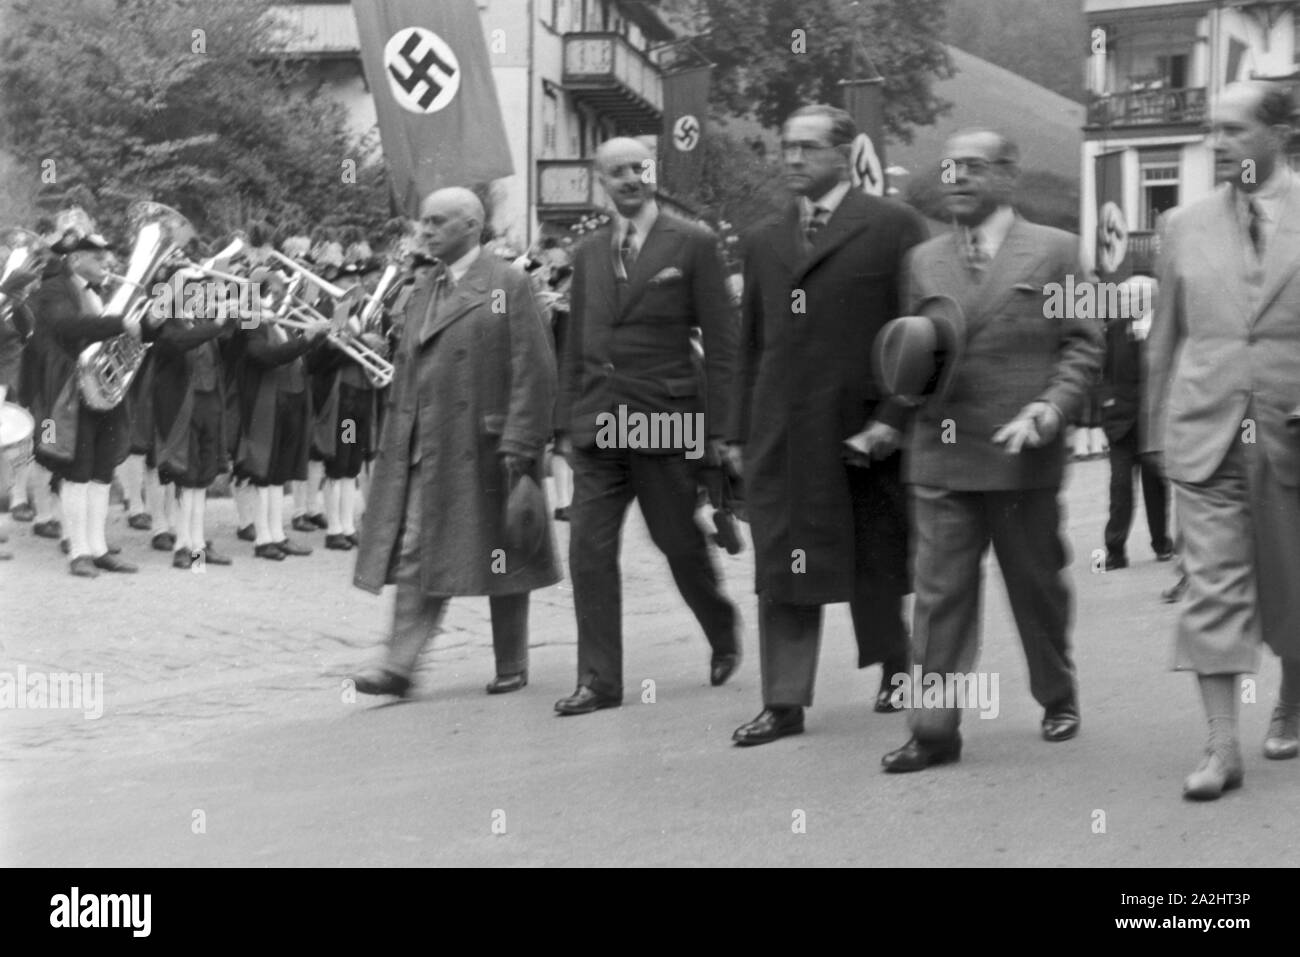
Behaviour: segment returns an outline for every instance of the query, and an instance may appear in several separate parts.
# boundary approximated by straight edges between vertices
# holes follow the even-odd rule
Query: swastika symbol
[[[450,46],[436,34],[423,28],[412,27],[396,32],[385,45],[384,60],[390,88],[394,98],[403,108],[416,113],[432,113],[443,109],[458,92],[461,74],[458,61]]]
[[[700,141],[701,129],[698,119],[693,115],[687,114],[678,118],[673,127],[673,141],[676,148],[682,151],[692,151]]]

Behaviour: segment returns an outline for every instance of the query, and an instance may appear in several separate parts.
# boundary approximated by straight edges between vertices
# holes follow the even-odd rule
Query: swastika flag
[[[514,170],[476,0],[353,0],[352,8],[357,23],[364,71],[375,102],[383,150],[395,203],[407,216],[417,216],[420,202],[430,191],[448,186],[470,186],[514,174]]]

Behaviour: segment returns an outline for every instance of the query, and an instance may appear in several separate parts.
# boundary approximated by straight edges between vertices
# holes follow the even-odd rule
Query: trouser
[[[604,695],[621,696],[623,688],[622,610],[619,553],[621,529],[628,506],[636,498],[654,543],[667,558],[676,586],[702,628],[715,657],[738,652],[737,612],[723,592],[705,538],[694,519],[698,490],[695,464],[679,454],[650,455],[623,449],[574,450],[574,494],[569,514],[571,527],[569,558],[578,630],[578,683]]]
[[[911,488],[915,542],[913,648],[924,675],[969,675],[977,662],[981,631],[982,560],[991,543],[1000,566],[1027,661],[1032,695],[1046,709],[1076,694],[1075,671],[1069,648],[1071,593],[1064,571],[1068,556],[1060,535],[1060,517],[1056,488],[998,491],[955,491],[918,485]],[[940,741],[957,733],[961,712],[953,707],[916,707],[920,689],[915,689],[908,723],[915,738]]]
[[[1140,470],[1140,479],[1152,549],[1160,553],[1170,547],[1168,531],[1168,487],[1158,469],[1138,456],[1138,431],[1134,428],[1121,438],[1110,443],[1109,454],[1110,467],[1109,506],[1109,519],[1105,528],[1104,539],[1108,555],[1123,556],[1131,527],[1134,507],[1133,474],[1135,467]]]

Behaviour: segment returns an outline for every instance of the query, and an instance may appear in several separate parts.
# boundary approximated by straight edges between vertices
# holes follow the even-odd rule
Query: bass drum
[[[25,409],[13,403],[5,402],[0,405],[0,495],[8,494],[12,487],[15,474],[25,465],[32,461],[33,451],[34,419]]]

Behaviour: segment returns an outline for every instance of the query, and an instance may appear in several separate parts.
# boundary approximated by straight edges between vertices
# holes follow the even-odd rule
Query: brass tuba
[[[128,210],[128,222],[137,236],[125,276],[105,307],[104,315],[142,322],[152,297],[149,283],[160,266],[188,243],[194,235],[193,227],[185,217],[169,207],[154,202],[138,202]],[[78,357],[77,374],[82,400],[92,410],[105,411],[114,408],[123,400],[132,380],[140,368],[149,346],[130,332],[88,345]]]

